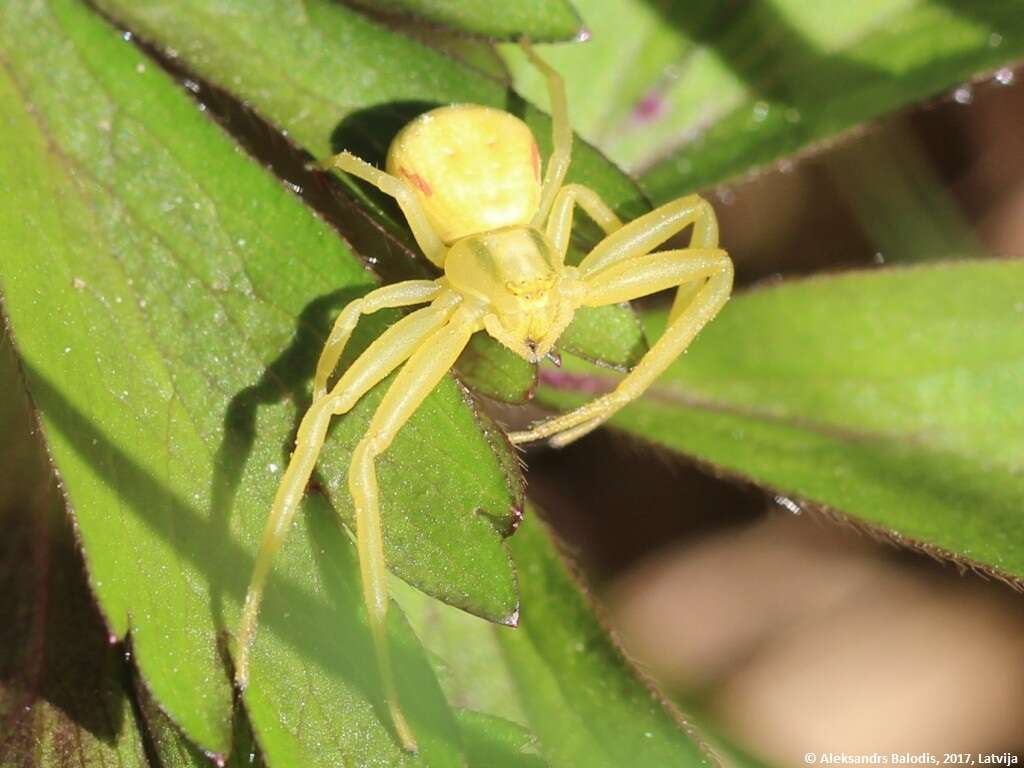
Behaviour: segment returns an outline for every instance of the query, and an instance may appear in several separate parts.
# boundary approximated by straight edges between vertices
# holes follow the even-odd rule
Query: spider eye
[[[513,294],[517,296],[530,298],[538,296],[548,292],[552,287],[554,283],[554,275],[519,281],[512,281],[506,282],[506,288]]]

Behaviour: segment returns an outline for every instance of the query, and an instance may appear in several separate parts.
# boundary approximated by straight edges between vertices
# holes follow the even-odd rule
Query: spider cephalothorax
[[[391,715],[398,736],[407,749],[415,750],[415,739],[400,706],[392,673],[385,626],[388,598],[375,462],[457,359],[475,332],[484,331],[530,362],[537,362],[551,350],[579,307],[618,303],[670,288],[677,288],[666,331],[612,392],[509,438],[515,444],[547,438],[560,447],[591,431],[640,394],[679,356],[728,299],[732,283],[732,262],[718,246],[717,224],[712,208],[696,194],[676,200],[624,224],[594,191],[577,184],[563,185],[570,160],[572,138],[561,79],[524,44],[528,57],[547,76],[552,107],[553,149],[542,178],[540,154],[530,129],[515,116],[488,107],[459,105],[435,109],[414,120],[392,141],[385,173],[346,152],[329,159],[322,167],[340,169],[371,183],[397,200],[424,255],[445,273],[436,280],[413,280],[382,287],[343,308],[326,343],[314,377],[314,401],[299,427],[295,449],[276,496],[252,576],[239,634],[236,681],[244,689],[262,592],[273,559],[295,515],[324,442],[331,417],[347,413],[364,394],[394,371],[399,370],[354,452],[349,472],[349,487],[355,506],[363,592]],[[385,308],[428,305],[403,317],[373,342],[328,389],[328,383],[359,317]],[[575,266],[565,265],[574,210],[577,204],[605,231],[605,238]],[[692,226],[690,248],[658,250],[669,238]]]
[[[534,363],[547,354],[572,317],[578,302],[578,284],[575,268],[565,267],[544,236],[536,230],[521,226],[467,236],[453,245],[446,258],[444,279],[450,288],[462,294],[468,302],[477,303],[484,312],[483,327],[491,335],[514,352]]]

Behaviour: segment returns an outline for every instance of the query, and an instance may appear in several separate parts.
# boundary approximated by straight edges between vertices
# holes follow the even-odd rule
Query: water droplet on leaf
[[[965,105],[971,104],[973,101],[973,90],[968,84],[957,88],[953,94],[953,98],[958,104]]]

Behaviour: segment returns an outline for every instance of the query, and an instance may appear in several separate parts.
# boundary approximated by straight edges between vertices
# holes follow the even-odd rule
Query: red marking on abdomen
[[[426,196],[432,196],[432,190],[428,182],[416,173],[410,171],[403,167],[401,167],[400,172]]]
[[[541,175],[541,159],[539,149],[536,142],[531,142],[531,157],[536,178],[539,182]]]

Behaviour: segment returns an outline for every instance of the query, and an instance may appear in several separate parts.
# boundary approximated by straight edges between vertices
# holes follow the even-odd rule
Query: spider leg
[[[724,251],[716,249],[687,249],[655,253],[620,262],[585,280],[586,290],[585,306],[599,306],[633,299],[675,286],[683,286],[696,282],[700,287],[690,301],[677,312],[673,309],[668,328],[631,372],[621,380],[614,390],[568,413],[553,418],[528,431],[510,434],[510,440],[515,444],[553,437],[552,444],[561,447],[578,438],[600,425],[626,404],[640,396],[689,345],[698,332],[717,314],[730,295],[733,276],[732,262]]]
[[[444,289],[436,281],[422,280],[411,280],[378,288],[351,302],[344,308],[337,318],[319,359],[314,380],[313,399],[317,400],[326,394],[328,379],[335,368],[354,329],[361,315],[369,315],[382,309],[400,307],[429,302],[437,298]]]
[[[235,680],[239,688],[244,690],[248,680],[249,656],[256,629],[261,599],[274,557],[282,545],[297,511],[323,445],[331,416],[346,412],[368,391],[411,356],[431,334],[444,325],[454,310],[455,300],[443,297],[433,305],[416,311],[399,320],[379,337],[355,360],[329,394],[314,401],[300,423],[295,447],[275,497],[264,531],[247,592],[238,634]]]
[[[717,220],[710,204],[698,195],[689,195],[661,206],[624,225],[602,240],[579,264],[580,273],[585,278],[623,261],[649,253],[692,224],[694,228],[690,243],[691,248],[705,249],[718,247],[718,231]]]
[[[450,323],[424,339],[397,376],[376,411],[367,432],[355,449],[349,473],[349,486],[356,508],[357,540],[364,598],[391,715],[400,739],[407,750],[416,751],[415,739],[401,711],[392,668],[386,628],[388,601],[387,575],[383,545],[375,460],[389,448],[395,436],[453,365],[473,334],[480,326],[480,315],[471,311],[463,316],[457,314]]]
[[[690,195],[668,203],[614,230],[583,259],[579,266],[579,272],[588,288],[601,283],[603,278],[630,282],[629,275],[639,268],[641,259],[670,238],[692,225],[691,249],[716,249],[718,242],[718,225],[713,209],[701,196]],[[593,417],[580,418],[578,410],[542,424],[536,429],[509,435],[513,443],[529,442],[562,431],[551,443],[556,446],[565,445],[599,426],[610,414],[600,416],[595,409]],[[681,279],[669,317],[670,328],[674,327],[675,321],[702,296],[707,280],[703,279]],[[655,292],[659,288],[650,288],[627,296],[633,298]],[[595,399],[594,404],[607,403],[610,396]],[[653,347],[637,367],[642,366],[654,352]],[[561,425],[548,432],[549,425],[554,423]],[[570,417],[574,420],[572,424],[559,421]],[[589,306],[593,299],[585,299],[584,304]],[[730,287],[725,292],[726,299],[732,284],[729,280]],[[682,254],[689,251],[664,252]]]
[[[529,60],[546,78],[548,86],[552,124],[552,150],[545,173],[541,193],[540,203],[530,225],[539,229],[546,220],[556,194],[563,183],[571,161],[573,135],[569,120],[566,93],[564,82],[560,75],[537,55],[528,41],[524,37],[520,44]]]
[[[619,218],[595,191],[583,185],[572,183],[561,188],[556,196],[547,222],[546,233],[548,240],[563,260],[568,249],[573,220],[573,208],[577,204],[609,235],[623,226]]]
[[[716,248],[718,244],[718,225],[714,210],[707,201],[697,195],[689,195],[663,205],[621,227],[596,246],[580,263],[579,268],[584,277],[594,274],[622,261],[648,253],[693,224],[693,230],[689,244],[691,248]],[[689,305],[702,287],[702,282],[696,281],[679,286],[670,313],[670,319],[674,319],[685,307]]]
[[[344,152],[314,164],[322,169],[338,168],[371,184],[387,194],[395,198],[407,221],[418,245],[428,259],[437,266],[443,268],[446,247],[430,223],[426,213],[414,193],[404,181],[373,166],[348,152]]]

